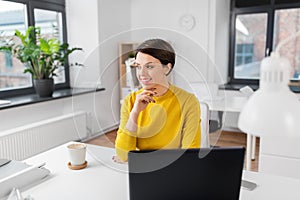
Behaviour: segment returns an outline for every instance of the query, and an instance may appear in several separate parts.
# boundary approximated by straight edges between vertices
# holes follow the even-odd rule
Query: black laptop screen
[[[147,151],[135,151],[129,152],[128,158],[129,170],[129,180],[130,200],[187,200],[191,199],[235,200],[239,199],[240,188],[245,149],[242,147],[227,147],[225,148],[189,149],[182,149]]]

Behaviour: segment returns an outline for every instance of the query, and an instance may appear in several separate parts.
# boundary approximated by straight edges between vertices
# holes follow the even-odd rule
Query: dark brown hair
[[[135,59],[136,57],[138,52],[144,53],[150,55],[155,58],[159,60],[164,65],[168,65],[166,64],[171,63],[172,66],[171,67],[173,68],[175,64],[175,52],[172,46],[167,42],[161,39],[150,39],[145,41],[136,48],[135,53]]]

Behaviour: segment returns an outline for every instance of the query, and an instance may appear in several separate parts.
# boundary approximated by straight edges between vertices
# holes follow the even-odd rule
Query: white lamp
[[[280,57],[278,51],[276,51],[269,56],[262,60],[260,76],[260,88],[251,96],[242,110],[239,117],[238,126],[242,131],[248,133],[259,136],[277,136],[300,137],[300,102],[296,95],[289,89],[288,85],[290,72],[291,72],[291,66],[289,62],[286,58]]]

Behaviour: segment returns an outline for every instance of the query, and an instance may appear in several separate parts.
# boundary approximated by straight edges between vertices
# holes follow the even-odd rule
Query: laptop
[[[141,151],[132,151],[128,153],[129,185],[130,200],[196,200],[200,199],[209,200],[238,200],[239,198],[245,150],[244,147],[217,147],[215,148],[187,149],[143,150]]]

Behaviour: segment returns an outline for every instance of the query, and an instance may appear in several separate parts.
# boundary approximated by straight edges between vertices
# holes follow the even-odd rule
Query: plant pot
[[[34,87],[37,94],[41,97],[52,97],[52,96],[54,89],[54,80],[52,79],[34,79]]]

